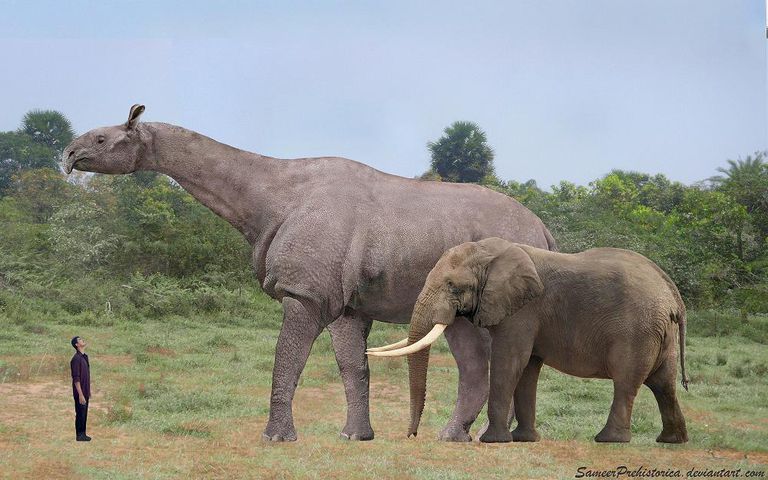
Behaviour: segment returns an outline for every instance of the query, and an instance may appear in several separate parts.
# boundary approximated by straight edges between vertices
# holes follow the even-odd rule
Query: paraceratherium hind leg
[[[369,371],[368,360],[365,354],[367,337],[370,332],[372,320],[343,315],[328,326],[337,362],[345,389],[347,405],[347,421],[340,435],[344,438],[351,440],[370,440],[374,438],[374,432],[370,424],[369,407]]]

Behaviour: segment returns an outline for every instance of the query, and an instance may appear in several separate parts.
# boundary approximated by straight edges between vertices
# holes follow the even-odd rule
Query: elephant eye
[[[104,143],[105,139],[106,138],[102,135],[99,135],[97,139],[97,141],[99,144]]]

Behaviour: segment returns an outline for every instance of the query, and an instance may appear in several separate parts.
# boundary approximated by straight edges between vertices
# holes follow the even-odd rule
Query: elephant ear
[[[496,325],[504,319],[513,315],[532,299],[540,295],[543,291],[543,285],[533,262],[528,254],[517,245],[498,239],[489,243],[486,272],[486,280],[479,299],[479,304],[474,317],[474,324],[483,327],[488,327]]]

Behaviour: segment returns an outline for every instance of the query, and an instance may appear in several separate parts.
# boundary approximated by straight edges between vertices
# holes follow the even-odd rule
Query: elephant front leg
[[[487,443],[510,442],[514,439],[509,429],[508,419],[515,389],[530,358],[532,342],[526,332],[516,332],[514,328],[504,324],[493,327],[490,372],[490,388],[488,402],[488,414],[489,424],[487,430],[480,436],[480,441]]]
[[[459,373],[459,381],[457,398],[455,407],[449,423],[443,428],[439,435],[439,440],[446,441],[467,442],[473,440],[468,431],[486,402],[488,395],[488,366],[490,351],[490,337],[487,330],[476,327],[463,317],[457,317],[451,326],[445,330],[445,336],[458,367]]]
[[[372,320],[343,315],[328,326],[337,362],[345,389],[347,405],[347,421],[340,435],[344,438],[351,440],[370,440],[374,438],[374,432],[370,424],[369,407],[369,371],[368,360],[365,354],[367,338],[371,328]]]
[[[539,441],[540,437],[535,427],[535,419],[537,384],[539,375],[542,365],[542,359],[534,356],[529,360],[528,364],[525,368],[514,392],[514,409],[517,420],[517,426],[512,433],[513,440],[517,442],[534,442]]]
[[[297,437],[293,422],[292,409],[292,402],[297,384],[301,373],[305,365],[314,341],[322,330],[318,313],[311,312],[299,300],[286,296],[283,300],[283,322],[276,348],[273,371],[269,421],[263,434],[264,439],[271,441],[295,441]]]

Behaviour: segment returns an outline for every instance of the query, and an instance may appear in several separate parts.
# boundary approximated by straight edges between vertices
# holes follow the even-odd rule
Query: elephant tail
[[[685,364],[685,351],[686,329],[687,324],[685,308],[683,304],[682,309],[672,314],[672,320],[678,324],[679,336],[680,361],[681,367],[682,378],[681,382],[686,391],[688,391],[689,380],[686,373]]]
[[[681,382],[686,391],[688,391],[689,380],[686,373],[685,364],[685,348],[687,321],[687,317],[686,308],[678,289],[667,273],[662,270],[659,266],[652,262],[650,262],[667,284],[674,299],[674,305],[670,314],[670,319],[678,325],[681,372],[682,376]]]

